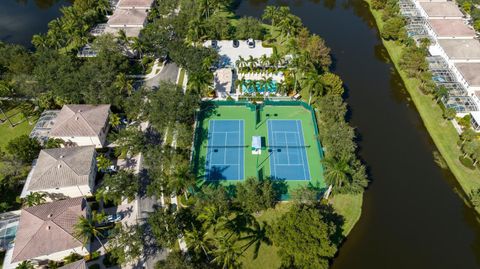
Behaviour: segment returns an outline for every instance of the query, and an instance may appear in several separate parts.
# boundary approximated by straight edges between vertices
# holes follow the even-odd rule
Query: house
[[[480,132],[480,111],[472,111],[474,112],[470,112],[471,118],[471,124],[474,131],[479,132]]]
[[[78,221],[81,216],[87,217],[87,204],[85,199],[81,198],[73,198],[26,208],[21,211],[18,229],[11,253],[7,252],[6,257],[9,260],[4,261],[5,269],[14,269],[20,262],[28,260],[40,264],[49,260],[60,261],[73,252],[82,255],[88,255],[87,249],[83,247],[81,240],[77,239],[74,234],[74,226]]]
[[[454,72],[457,76],[459,82],[463,84],[467,90],[467,91],[472,92],[479,91],[480,93],[480,63],[456,63],[454,66]]]
[[[475,39],[439,39],[434,45],[430,46],[429,50],[432,55],[437,56],[441,56],[451,65],[458,63],[476,63],[480,62],[480,42]]]
[[[80,147],[45,149],[41,151],[28,176],[21,195],[22,199],[32,192],[39,192],[48,194],[50,196],[56,196],[61,198],[68,197],[70,198],[88,196],[92,195],[93,189],[95,184],[96,168],[96,152],[94,146],[82,146]]]
[[[109,19],[107,23],[109,27],[114,28],[143,28],[145,24],[148,14],[146,10],[134,9],[122,10],[124,9],[117,9],[114,13]]]
[[[54,123],[49,133],[49,138],[58,138],[63,140],[68,143],[71,143],[77,146],[84,146],[93,145],[98,148],[103,147],[105,143],[109,125],[108,123],[110,110],[110,105],[72,105],[64,105],[56,118]]]
[[[454,19],[450,20],[440,19],[429,19],[426,24],[429,35],[438,40],[439,39],[475,39],[476,34],[472,27],[466,24],[465,20]]]
[[[71,263],[65,265],[57,269],[87,269],[86,263],[85,259],[81,259],[81,260]]]
[[[148,10],[152,7],[154,0],[120,0],[117,5],[117,9],[141,9]]]
[[[455,2],[446,1],[444,2],[417,2],[416,4],[422,16],[428,19],[463,19],[463,14],[458,7]]]

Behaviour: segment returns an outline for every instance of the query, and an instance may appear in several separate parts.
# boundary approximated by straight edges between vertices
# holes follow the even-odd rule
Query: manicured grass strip
[[[363,193],[359,194],[337,194],[332,197],[330,201],[332,204],[336,212],[340,214],[345,218],[345,222],[343,226],[343,233],[345,236],[348,235],[353,228],[356,223],[360,218],[362,210]]]
[[[280,258],[277,253],[278,248],[274,246],[269,246],[265,244],[262,244],[259,251],[257,259],[253,259],[254,248],[252,247],[246,251],[244,255],[241,259],[242,263],[242,268],[248,269],[269,268],[280,268],[281,262]],[[280,203],[273,209],[269,209],[263,212],[255,218],[260,222],[265,221],[271,225],[274,221],[280,217],[286,212],[288,211],[292,203],[288,202]]]
[[[402,50],[404,46],[393,41],[386,41],[381,39],[388,52],[392,61],[404,82],[405,86],[409,93],[423,121],[425,126],[439,151],[445,160],[448,166],[458,181],[465,193],[468,194],[475,189],[480,188],[480,172],[478,169],[472,170],[463,166],[458,159],[462,154],[460,148],[456,145],[459,138],[458,134],[452,124],[444,120],[442,110],[438,104],[429,96],[423,95],[418,89],[420,84],[418,79],[408,77],[405,72],[401,71],[399,64]],[[382,30],[383,24],[380,11],[370,9],[377,23],[378,28]],[[476,207],[476,211],[480,213],[480,207]],[[368,4],[371,0],[366,0]]]
[[[185,77],[185,69],[181,68],[183,69],[180,69],[179,77],[178,81],[178,85],[181,87],[183,87],[183,85]]]

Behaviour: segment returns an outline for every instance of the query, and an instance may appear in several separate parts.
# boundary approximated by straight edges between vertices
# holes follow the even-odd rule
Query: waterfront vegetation
[[[444,106],[438,103],[438,98],[446,94],[441,89],[435,88],[428,70],[428,66],[425,60],[427,42],[417,47],[413,41],[406,38],[403,19],[399,18],[397,1],[366,0],[369,5],[383,39],[383,43],[386,48],[395,67],[399,73],[428,131],[440,153],[462,188],[466,200],[475,207],[476,211],[480,213],[480,206],[473,202],[478,199],[480,187],[480,168],[476,165],[480,156],[480,142],[478,137],[470,131],[468,123],[461,137],[449,120],[454,118]],[[401,27],[391,32],[388,25],[392,19],[401,20]],[[471,166],[467,168],[461,159],[467,159]]]
[[[149,22],[138,39],[128,40],[107,34],[96,38],[86,35],[88,28],[108,10],[98,6],[103,1],[76,0],[72,10],[64,13],[64,17],[49,25],[48,34],[34,37],[35,51],[29,51],[17,45],[0,44],[0,62],[1,82],[8,91],[2,91],[2,97],[20,102],[31,103],[32,112],[59,108],[68,103],[110,104],[113,112],[125,119],[129,126],[120,126],[118,117],[113,120],[109,139],[118,145],[113,157],[143,153],[145,166],[140,178],[128,172],[106,172],[109,163],[105,153],[100,154],[98,164],[102,180],[96,198],[116,205],[124,198],[134,199],[136,192],[167,198],[165,207],[159,207],[147,218],[147,226],[118,229],[109,237],[114,247],[108,250],[113,263],[124,263],[139,256],[139,233],[151,236],[155,248],[167,248],[175,250],[165,260],[158,263],[156,268],[235,268],[242,267],[327,268],[342,241],[359,218],[363,192],[368,183],[366,168],[356,156],[355,130],[346,122],[347,106],[342,97],[344,92],[342,80],[329,70],[331,64],[330,51],[321,37],[310,33],[297,16],[291,14],[288,7],[267,6],[262,20],[251,18],[234,18],[229,0],[206,1],[180,0],[157,1],[149,16]],[[319,129],[319,137],[325,152],[324,166],[326,183],[334,187],[329,200],[321,199],[323,193],[308,187],[296,190],[289,202],[280,201],[281,192],[275,187],[277,183],[267,178],[263,180],[251,178],[232,188],[210,182],[198,185],[199,179],[192,171],[190,161],[196,111],[201,107],[201,98],[211,94],[212,72],[220,57],[214,49],[203,47],[202,43],[209,39],[247,38],[264,38],[281,59],[290,54],[292,59],[282,64],[285,72],[285,93],[291,96],[299,93],[316,110]],[[2,193],[18,194],[32,159],[41,148],[25,135],[9,142],[2,152],[7,169],[1,171],[4,177],[0,185]],[[169,59],[179,65],[188,79],[186,92],[177,84],[162,82],[154,88],[135,87],[127,75],[132,67],[148,65],[154,58]],[[100,236],[99,225],[103,220],[100,213],[93,218],[82,220],[76,227],[79,237],[89,240]],[[98,53],[96,58],[76,58],[77,49],[88,39]],[[184,238],[188,247],[188,258],[178,251],[178,238]],[[124,53],[129,46],[138,53],[135,59],[129,59]],[[139,122],[150,122],[150,127],[143,131],[139,130]],[[2,207],[2,212],[19,206],[6,202]],[[172,196],[182,197],[178,206],[172,204]],[[78,31],[70,31],[69,24],[80,27]],[[109,195],[108,190],[117,190],[116,195]],[[138,185],[128,183],[139,180],[143,183]],[[17,167],[25,168],[20,174]]]

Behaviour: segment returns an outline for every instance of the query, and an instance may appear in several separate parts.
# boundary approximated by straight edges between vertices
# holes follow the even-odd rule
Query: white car
[[[247,44],[249,48],[255,48],[255,40],[251,38],[250,38],[247,40]]]

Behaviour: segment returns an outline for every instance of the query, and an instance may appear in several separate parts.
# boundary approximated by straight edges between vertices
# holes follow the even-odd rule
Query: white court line
[[[304,179],[307,179],[306,173],[306,169],[308,169],[308,163],[306,168],[305,166],[304,157],[304,153],[306,156],[306,151],[304,148],[304,150],[300,152],[301,156],[302,163],[303,169]],[[298,120],[296,121],[297,135],[299,140],[298,142],[299,144],[301,140],[299,127],[298,125],[299,121]],[[303,143],[305,144],[305,140]],[[303,136],[303,131],[302,134]],[[308,162],[308,157],[307,160]]]
[[[269,138],[270,140],[270,136],[272,141],[270,141],[268,142],[274,145],[275,138],[274,137],[274,132],[271,120],[268,120],[268,124]],[[273,176],[275,177],[277,176],[276,165],[276,155],[274,149],[272,149],[273,161],[273,168],[274,172]]]
[[[239,120],[238,123],[238,131],[239,129],[238,136],[238,142],[240,142],[240,131],[241,125]],[[240,165],[238,165],[237,173],[237,177],[239,180],[240,176]],[[237,158],[237,162],[241,161],[240,160],[240,149],[238,149]]]
[[[287,158],[287,164],[290,164],[289,156],[289,152],[287,138],[286,133],[284,133],[285,141],[286,148]]]
[[[208,165],[208,170],[209,172],[208,179],[210,179],[210,173],[212,165],[211,162],[212,158],[213,150],[214,149],[210,148],[209,147],[210,153],[209,161],[210,161]],[[209,121],[209,131],[211,126],[212,131],[214,131],[214,129],[215,121]],[[209,142],[212,142],[213,140],[213,136],[210,138],[212,138]],[[209,143],[207,142],[207,147]]]
[[[228,133],[225,133],[225,141],[224,146],[226,149],[227,145],[228,137]],[[225,149],[224,151],[224,163],[226,163],[226,157],[227,153],[226,155],[227,151]]]

